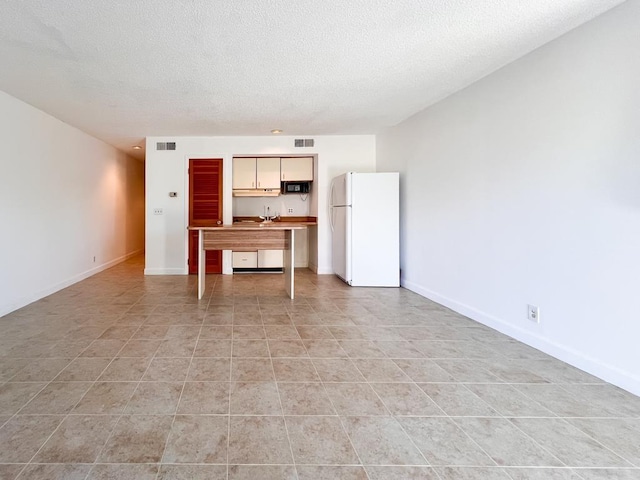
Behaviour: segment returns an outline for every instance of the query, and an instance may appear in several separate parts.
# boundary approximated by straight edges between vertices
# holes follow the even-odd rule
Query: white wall
[[[640,395],[640,325],[637,300],[640,289],[640,28],[640,0],[626,3],[419,114],[377,138],[378,170],[401,170],[402,196],[401,259],[402,285]],[[527,321],[526,304],[537,304],[541,310],[540,325]]]
[[[328,197],[329,183],[333,177],[350,170],[370,172],[375,170],[375,137],[371,135],[351,135],[347,136],[312,136],[198,137],[148,137],[146,145],[146,257],[145,274],[186,274],[187,248],[188,200],[187,192],[188,188],[187,166],[189,158],[224,158],[223,169],[224,185],[223,200],[224,222],[230,224],[232,220],[232,157],[243,155],[317,155],[314,185],[315,193],[310,204],[310,216],[317,211],[318,228],[309,229],[310,245],[317,246],[317,259],[314,251],[309,252],[309,267],[321,274],[332,273],[331,262],[331,240],[328,219]],[[315,138],[315,148],[294,148],[294,138]],[[176,141],[176,151],[156,151],[156,142]],[[231,273],[231,256],[227,251],[223,257],[223,273]],[[163,208],[163,215],[153,215],[153,208]],[[167,195],[171,191],[178,192],[178,198],[171,198]]]
[[[100,271],[142,249],[144,236],[144,168],[142,163],[129,157],[106,144],[0,91],[0,142],[3,151],[0,163],[0,316],[14,310]]]
[[[233,197],[233,216],[256,216],[263,215],[264,207],[269,207],[272,215],[277,213],[282,216],[315,216],[315,210],[312,215],[310,210],[312,191],[311,194],[300,195],[298,194],[287,194],[274,197]],[[293,213],[288,213],[289,208],[293,209]]]

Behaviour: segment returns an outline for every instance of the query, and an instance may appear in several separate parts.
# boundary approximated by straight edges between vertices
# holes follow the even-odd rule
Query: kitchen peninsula
[[[285,289],[290,298],[294,299],[294,278],[295,254],[294,250],[296,230],[302,230],[317,223],[306,221],[295,222],[287,221],[255,222],[238,221],[231,225],[209,226],[205,227],[197,226],[188,226],[189,230],[198,231],[198,300],[204,296],[205,288],[205,250],[255,251],[259,249],[284,250],[284,267]]]

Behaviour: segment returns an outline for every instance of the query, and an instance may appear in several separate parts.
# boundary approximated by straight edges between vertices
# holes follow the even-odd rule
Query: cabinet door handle
[[[255,182],[252,182],[252,187],[255,187]]]
[[[258,182],[258,187],[260,187],[260,182]]]

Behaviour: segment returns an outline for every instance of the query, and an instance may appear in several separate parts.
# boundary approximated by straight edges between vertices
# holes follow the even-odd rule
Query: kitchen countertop
[[[233,217],[233,225],[245,225],[258,224],[267,226],[268,225],[276,225],[280,224],[284,225],[311,226],[317,225],[317,218],[310,216],[284,216],[270,222],[264,222],[260,217],[244,216]]]
[[[307,228],[309,224],[293,222],[235,222],[231,225],[198,226],[189,226],[187,230],[202,230],[206,231],[225,230],[243,230],[252,231],[268,229],[271,230],[297,230]]]
[[[279,230],[300,229],[317,225],[316,217],[291,217],[281,217],[277,220],[265,222],[258,217],[233,217],[233,224],[206,226],[207,227],[195,226],[189,226],[188,230],[211,230],[222,229],[245,230],[258,230],[266,228],[270,229]]]

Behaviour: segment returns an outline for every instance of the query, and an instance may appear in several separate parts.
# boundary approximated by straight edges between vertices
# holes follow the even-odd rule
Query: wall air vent
[[[174,142],[157,142],[157,150],[176,150],[176,143]]]
[[[305,147],[313,147],[314,145],[314,139],[295,139],[294,142],[294,147],[298,148]]]

